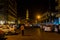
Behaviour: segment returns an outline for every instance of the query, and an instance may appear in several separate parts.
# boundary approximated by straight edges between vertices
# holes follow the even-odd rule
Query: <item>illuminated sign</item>
[[[55,18],[53,23],[56,25],[60,24],[59,23],[59,22],[58,18]]]
[[[59,25],[60,23],[60,17],[59,19]]]

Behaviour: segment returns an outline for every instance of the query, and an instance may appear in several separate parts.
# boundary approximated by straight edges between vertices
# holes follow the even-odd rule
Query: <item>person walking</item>
[[[22,24],[20,28],[22,32],[22,36],[24,36],[24,25],[23,26]]]

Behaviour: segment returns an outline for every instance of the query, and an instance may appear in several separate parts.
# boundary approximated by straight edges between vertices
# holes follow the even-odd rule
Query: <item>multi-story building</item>
[[[17,3],[16,3],[16,0],[0,0],[0,24],[2,21],[3,23],[5,22],[5,23],[8,22],[8,23],[15,23],[15,21],[17,20]],[[3,21],[4,21],[4,22]]]
[[[59,21],[57,17],[55,15],[57,14],[51,13],[50,15],[50,12],[46,12],[46,14],[45,12],[41,18],[41,23],[48,23],[46,24],[51,23],[52,25],[52,23],[57,25],[58,23],[59,25]]]
[[[56,17],[60,17],[60,0],[56,0],[57,3],[58,1],[58,6],[56,6],[56,10],[58,10],[58,15],[57,13]]]
[[[58,10],[58,14],[56,16],[58,19],[60,25],[60,0],[56,0],[57,3],[58,1],[58,6],[56,6],[56,10]]]
[[[57,5],[58,7],[58,1],[56,0],[49,0],[50,4],[49,2],[49,10],[45,13],[43,14],[42,18],[43,22],[46,22],[44,23],[49,22],[54,22],[55,19],[57,19],[56,14],[57,16],[58,10],[54,9],[56,8]],[[60,3],[60,2],[59,1],[59,3]]]

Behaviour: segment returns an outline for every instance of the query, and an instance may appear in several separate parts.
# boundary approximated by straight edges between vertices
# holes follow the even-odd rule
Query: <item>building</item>
[[[43,14],[42,19],[41,19],[43,23],[47,23],[48,22],[52,23],[57,19],[56,15],[58,14],[58,10],[55,10],[58,8],[55,8],[59,6],[57,5],[59,5],[57,0],[49,0],[49,10]],[[60,3],[60,2],[59,1],[59,3]]]
[[[56,17],[60,17],[60,0],[56,0],[57,3],[58,1],[58,5],[56,6],[56,10],[58,10],[58,15],[57,13]]]
[[[58,10],[58,14],[55,16],[58,17],[59,25],[60,23],[60,0],[56,0],[57,3],[58,1],[58,5],[56,6],[56,10]]]
[[[0,0],[0,25],[2,21],[2,23],[5,23],[15,23],[15,22],[17,19],[17,5],[16,0]]]

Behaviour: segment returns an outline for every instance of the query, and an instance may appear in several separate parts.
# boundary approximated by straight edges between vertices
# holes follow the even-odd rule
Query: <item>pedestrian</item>
[[[22,36],[24,36],[24,25],[23,26],[22,24],[20,28],[22,32]]]

